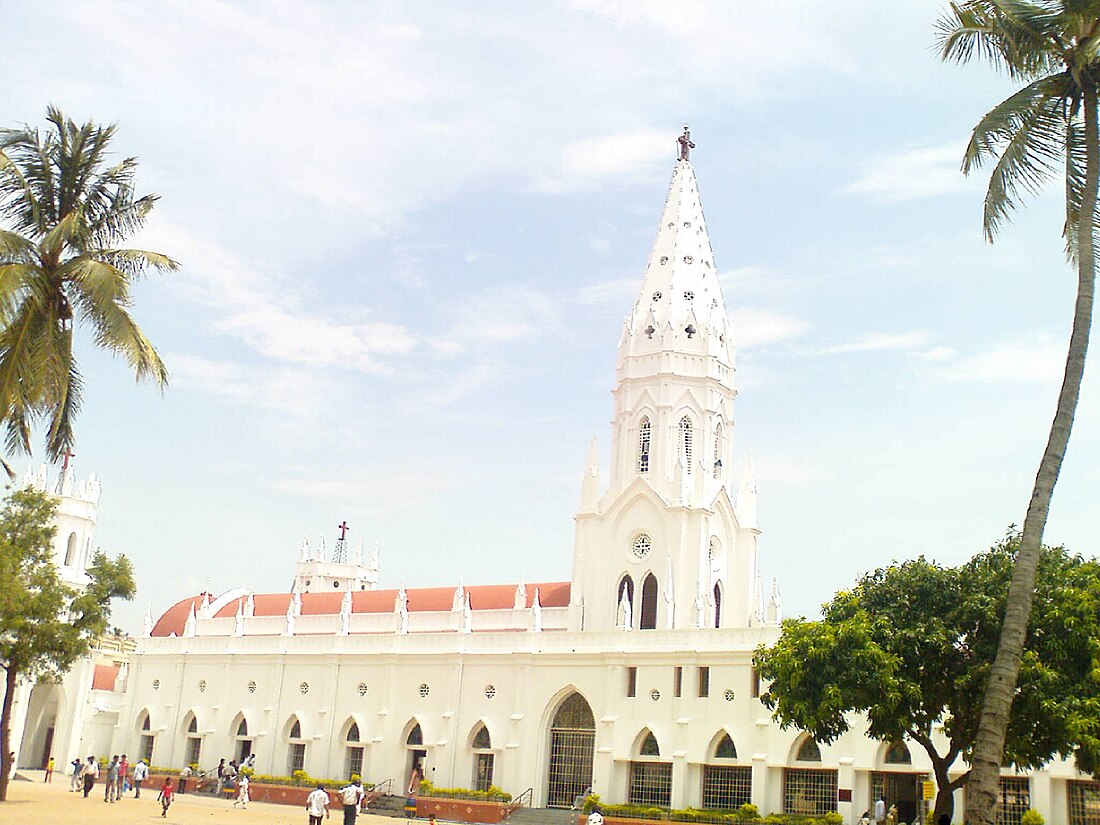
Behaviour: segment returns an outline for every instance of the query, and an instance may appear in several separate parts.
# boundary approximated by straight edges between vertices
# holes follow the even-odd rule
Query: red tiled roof
[[[114,691],[116,682],[120,669],[120,665],[97,664],[94,668],[92,686],[92,690]]]
[[[473,610],[510,609],[514,606],[516,584],[470,586],[466,588]],[[447,611],[452,609],[455,587],[435,587],[406,590],[409,612]],[[353,591],[352,596],[352,613],[386,613],[393,612],[398,590],[375,590],[371,591]],[[152,636],[181,635],[192,604],[197,607],[202,595],[183,600],[164,613],[153,629]],[[533,605],[535,589],[539,590],[540,602],[543,607],[564,607],[569,605],[570,582],[526,584],[527,607]],[[340,613],[344,593],[338,592],[302,593],[302,615],[334,615]],[[255,616],[278,616],[286,614],[291,598],[291,593],[257,594],[253,596]],[[233,617],[244,598],[238,598],[223,606],[217,613],[217,617]]]

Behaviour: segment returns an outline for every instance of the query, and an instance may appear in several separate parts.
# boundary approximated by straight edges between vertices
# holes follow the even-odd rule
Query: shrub
[[[482,801],[509,802],[512,800],[512,795],[495,786],[491,786],[487,791],[479,791],[463,788],[437,788],[429,780],[422,780],[419,786],[420,794],[427,797],[444,798],[455,798]]]
[[[1044,825],[1045,820],[1041,814],[1034,809],[1030,809],[1023,813],[1020,821],[1021,825]]]

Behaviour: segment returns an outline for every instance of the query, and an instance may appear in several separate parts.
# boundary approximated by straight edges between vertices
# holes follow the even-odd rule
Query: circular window
[[[693,291],[685,291],[683,294],[684,299],[688,301],[693,300],[695,296]]]
[[[496,693],[496,689],[494,685],[490,684],[485,687],[484,693],[487,699],[491,699],[495,697]]]
[[[635,539],[632,545],[632,553],[634,557],[640,560],[645,559],[651,551],[651,541],[648,535],[644,534],[640,534]]]
[[[339,588],[340,584],[339,581],[334,581],[333,583],[333,587],[335,588]]]
[[[152,688],[154,691],[159,690],[160,684],[160,680],[158,679],[154,679],[152,683]]]
[[[205,692],[208,683],[204,680],[200,680],[198,683],[198,690],[201,692]]]
[[[687,255],[689,256],[684,256],[683,260],[685,264],[692,264],[694,260],[693,256]]]
[[[364,682],[360,682],[358,685],[358,692],[361,697],[366,695],[368,691],[368,685]]]
[[[668,263],[668,256],[662,256],[660,259],[660,264],[664,265]]]
[[[428,684],[422,683],[419,687],[418,691],[420,696],[424,698],[428,696],[430,692],[430,688]]]
[[[254,681],[249,681],[247,687],[248,691],[251,693],[255,693],[257,689],[257,683]]]
[[[658,301],[661,299],[662,295],[661,291],[657,291],[653,293],[652,298],[653,301]]]
[[[301,694],[308,694],[310,687],[308,682],[303,681],[299,686],[299,690]]]
[[[724,693],[724,697],[727,702],[733,701],[735,697],[735,692],[731,689],[726,689]]]
[[[653,689],[650,693],[651,700],[656,702],[660,699],[661,695],[659,690]]]

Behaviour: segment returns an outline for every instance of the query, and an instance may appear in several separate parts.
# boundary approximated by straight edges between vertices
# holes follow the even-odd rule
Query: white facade
[[[378,557],[326,559],[324,552],[302,547],[292,593],[256,594],[246,589],[195,596],[169,608],[148,631],[131,661],[111,748],[167,767],[256,753],[258,773],[286,774],[299,767],[315,777],[342,778],[355,771],[371,783],[393,779],[400,793],[418,764],[439,787],[498,785],[516,795],[531,787],[535,805],[567,805],[589,786],[607,802],[643,801],[676,807],[725,806],[751,800],[764,812],[836,809],[853,823],[879,790],[905,810],[931,769],[918,746],[904,752],[865,738],[860,725],[833,745],[815,749],[802,733],[778,729],[758,699],[751,654],[777,638],[783,609],[776,583],[765,592],[759,573],[756,486],[749,461],[736,483],[732,476],[735,376],[733,340],[690,161],[679,160],[637,301],[626,321],[619,345],[612,429],[610,478],[601,480],[594,444],[583,474],[571,578],[562,582],[378,591]],[[1031,804],[1055,822],[1070,821],[1068,797],[1083,777],[1063,763],[1023,779]]]

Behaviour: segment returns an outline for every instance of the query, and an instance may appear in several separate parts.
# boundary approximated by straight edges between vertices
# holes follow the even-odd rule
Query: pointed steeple
[[[777,625],[781,623],[783,618],[782,607],[782,603],[777,578],[773,577],[771,594],[767,604],[766,613],[766,622],[770,625]]]
[[[726,310],[698,190],[694,168],[689,160],[681,159],[675,165],[655,241],[649,257],[640,294],[628,322],[629,333],[648,339],[668,331],[693,339],[704,326],[719,328],[724,336],[726,321]]]

